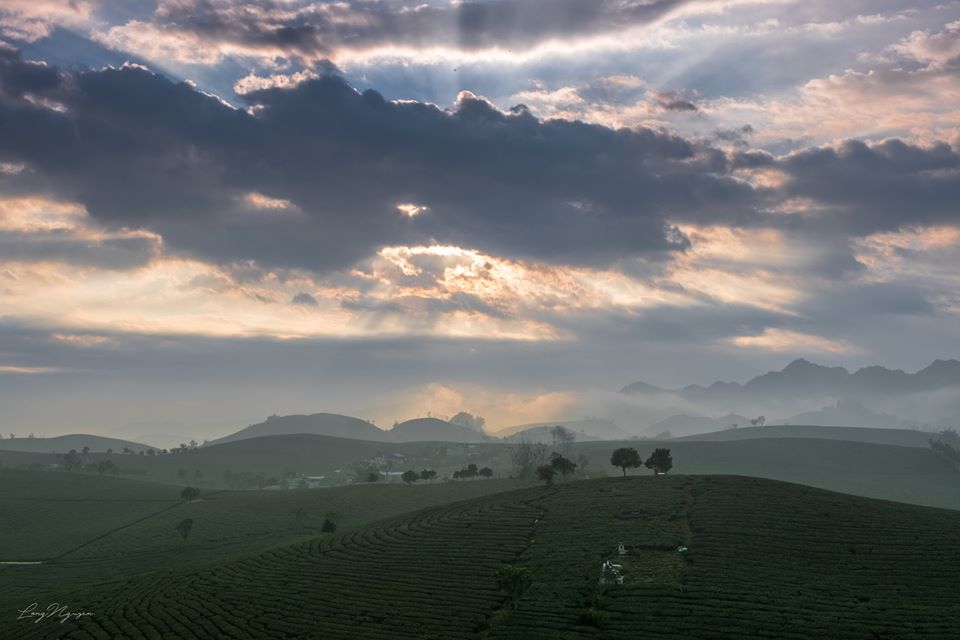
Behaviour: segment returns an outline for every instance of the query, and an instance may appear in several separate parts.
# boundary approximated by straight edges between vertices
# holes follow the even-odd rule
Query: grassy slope
[[[371,485],[312,490],[253,492],[224,491],[207,493],[200,502],[181,503],[177,487],[75,474],[0,470],[0,485],[5,489],[0,504],[0,548],[5,556],[1,560],[47,560],[40,566],[0,566],[0,598],[17,596],[35,599],[62,588],[113,581],[150,572],[165,566],[185,566],[223,561],[278,545],[315,537],[324,519],[330,517],[341,527],[356,527],[373,521],[429,506],[500,492],[516,485],[508,480],[495,480],[413,486],[397,485]],[[177,523],[186,518],[194,519],[194,528],[185,543],[174,530]]]
[[[762,427],[747,427],[689,436],[677,439],[687,441],[729,441],[762,438],[807,438],[840,440],[880,444],[926,448],[934,434],[914,430],[878,428],[799,425],[771,425]]]
[[[960,513],[865,499],[748,477],[673,477],[596,480],[513,491],[427,510],[198,571],[161,573],[112,588],[93,589],[63,597],[74,608],[96,612],[93,617],[63,625],[27,625],[0,616],[0,632],[24,638],[362,638],[521,638],[525,639],[648,638],[740,640],[747,637],[842,640],[948,638],[960,627],[960,610],[954,602],[960,558]],[[504,562],[528,567],[535,581],[513,609],[496,587],[495,572]],[[625,585],[598,590],[599,567],[622,540],[628,548]],[[684,555],[675,550],[681,542],[690,548]]]

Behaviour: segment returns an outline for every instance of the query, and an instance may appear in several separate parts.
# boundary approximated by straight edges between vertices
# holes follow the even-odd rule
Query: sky
[[[80,431],[162,440],[221,435],[275,413],[338,412],[387,423],[426,414],[482,413],[491,426],[605,414],[602,401],[583,399],[640,380],[663,386],[745,379],[799,357],[852,368],[876,364],[912,371],[960,352],[960,2],[943,0],[487,0],[315,2],[296,0],[0,0],[0,420],[5,431],[51,434]]]

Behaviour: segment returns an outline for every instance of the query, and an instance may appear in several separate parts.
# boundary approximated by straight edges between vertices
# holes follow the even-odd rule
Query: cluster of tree
[[[635,448],[626,447],[615,450],[611,457],[611,464],[622,469],[624,477],[628,468],[637,468],[641,466],[641,462],[647,469],[652,469],[655,475],[665,474],[669,472],[673,465],[671,453],[669,449],[663,448],[656,448],[648,459],[644,463],[639,453]]]
[[[438,473],[434,470],[424,469],[418,473],[414,470],[408,470],[402,474],[401,478],[406,484],[411,484],[419,480],[429,481],[435,479]]]
[[[185,501],[190,501],[195,500],[199,498],[201,493],[199,488],[193,487],[188,486],[183,489],[180,494],[181,499]]]
[[[495,474],[492,469],[488,467],[478,469],[476,464],[471,463],[466,467],[453,473],[452,476],[455,479],[468,479],[477,477],[490,478]]]
[[[569,475],[574,474],[578,466],[570,460],[559,453],[555,452],[550,454],[548,463],[538,466],[536,473],[538,479],[550,486],[558,474],[565,478]]]
[[[762,415],[750,420],[750,424],[753,426],[761,426],[761,427],[765,425],[766,420],[765,416]]]
[[[932,449],[942,455],[954,464],[960,466],[960,434],[952,428],[948,428],[941,431],[936,439],[931,439],[929,442]]]

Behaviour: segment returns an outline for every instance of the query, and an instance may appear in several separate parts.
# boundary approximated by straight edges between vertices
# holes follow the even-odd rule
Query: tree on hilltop
[[[655,475],[666,474],[672,467],[672,457],[669,449],[663,448],[656,448],[649,458],[645,462],[646,467],[653,470]]]
[[[626,447],[615,449],[611,457],[611,464],[622,469],[624,478],[628,468],[638,468],[641,464],[641,458],[636,448]]]

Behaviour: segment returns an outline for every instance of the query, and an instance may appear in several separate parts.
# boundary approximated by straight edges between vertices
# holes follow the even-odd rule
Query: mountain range
[[[755,377],[745,383],[717,381],[706,387],[694,384],[678,389],[665,389],[640,381],[624,386],[620,393],[638,397],[665,394],[679,397],[692,403],[712,403],[762,399],[770,401],[793,400],[799,397],[867,398],[935,391],[950,387],[960,387],[960,360],[938,360],[913,374],[880,366],[865,367],[851,373],[845,367],[831,367],[819,365],[804,359],[796,359],[780,371],[772,371]]]

